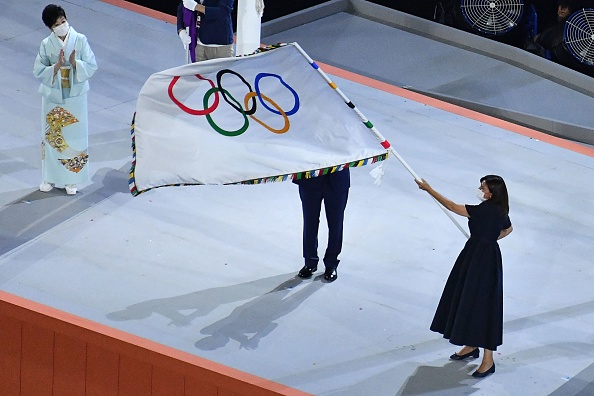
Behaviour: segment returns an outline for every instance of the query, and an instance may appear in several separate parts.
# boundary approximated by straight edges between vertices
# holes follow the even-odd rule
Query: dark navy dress
[[[502,344],[503,326],[503,295],[502,258],[497,240],[501,230],[509,228],[511,223],[508,215],[502,213],[500,207],[485,201],[478,205],[465,205],[470,216],[468,221],[470,236],[454,265],[447,281],[430,328],[433,331],[440,333],[453,344],[479,347],[495,350]]]

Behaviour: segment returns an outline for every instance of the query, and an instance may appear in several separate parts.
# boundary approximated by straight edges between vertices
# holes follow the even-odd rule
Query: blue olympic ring
[[[282,114],[278,111],[269,107],[264,101],[261,95],[259,87],[259,82],[261,78],[268,77],[273,77],[278,78],[282,85],[284,85],[293,94],[295,103],[293,108],[285,113],[288,116],[295,114],[298,110],[300,106],[299,97],[296,91],[283,80],[282,77],[276,74],[268,73],[259,73],[256,77],[254,83],[256,93],[259,100],[264,107],[268,110],[276,114],[280,115]]]
[[[211,80],[204,78],[200,74],[195,75],[202,80],[208,81],[212,88],[208,90],[203,99],[203,104],[204,110],[197,110],[189,108],[175,98],[173,91],[174,86],[180,77],[176,75],[170,83],[168,89],[168,93],[170,98],[180,109],[189,114],[196,115],[205,115],[209,123],[214,130],[226,136],[238,136],[247,130],[249,124],[247,116],[252,118],[268,130],[277,133],[285,133],[289,127],[289,122],[287,117],[294,114],[299,110],[300,102],[297,92],[288,84],[284,81],[280,75],[269,73],[258,73],[254,80],[255,92],[245,78],[238,73],[229,69],[222,69],[216,74],[217,86],[216,88]],[[276,103],[261,92],[259,86],[260,80],[265,77],[273,77],[278,79],[282,85],[288,89],[292,94],[294,98],[294,103],[293,107],[290,111],[285,112]],[[214,122],[210,116],[219,105],[218,96],[219,92],[224,100],[244,117],[244,124],[238,131],[227,131],[222,129]],[[232,74],[239,78],[250,91],[245,95],[245,110],[241,105],[229,92],[222,87],[221,81],[223,75],[228,73]],[[256,111],[256,102],[254,96],[257,96],[261,104],[269,111],[275,114],[280,115],[285,119],[285,126],[278,130],[271,127],[253,116]],[[210,106],[208,106],[208,100],[213,93],[215,94],[215,102]],[[271,103],[276,109],[272,108],[265,103],[265,100]],[[251,108],[248,108],[248,103],[251,99],[252,104]]]

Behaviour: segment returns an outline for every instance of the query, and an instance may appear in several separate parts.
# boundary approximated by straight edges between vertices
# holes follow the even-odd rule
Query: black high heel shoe
[[[475,348],[475,349],[468,353],[461,355],[457,355],[459,354],[455,353],[452,355],[450,357],[451,360],[462,360],[466,359],[470,357],[474,358],[478,358],[480,353],[479,348]]]
[[[495,363],[493,363],[493,365],[487,371],[483,372],[482,373],[477,370],[472,374],[473,377],[478,378],[483,378],[488,376],[489,375],[494,373],[495,371]]]

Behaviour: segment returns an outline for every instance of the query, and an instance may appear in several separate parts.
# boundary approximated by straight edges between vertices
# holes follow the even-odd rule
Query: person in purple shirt
[[[184,0],[178,5],[177,16],[177,31],[185,49],[190,51],[190,56],[193,62],[211,59],[234,56],[234,38],[232,18],[233,0]]]

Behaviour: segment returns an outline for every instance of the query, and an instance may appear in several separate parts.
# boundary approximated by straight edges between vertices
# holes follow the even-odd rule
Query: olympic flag
[[[371,123],[361,118],[361,114],[351,102],[346,103],[336,92],[336,86],[327,82],[296,44],[287,44],[273,47],[246,57],[216,59],[177,67],[154,74],[147,80],[139,94],[132,132],[134,157],[130,174],[130,189],[133,195],[158,187],[175,185],[250,184],[298,179],[342,170],[348,167],[360,166],[386,159],[387,151],[370,130]]]

